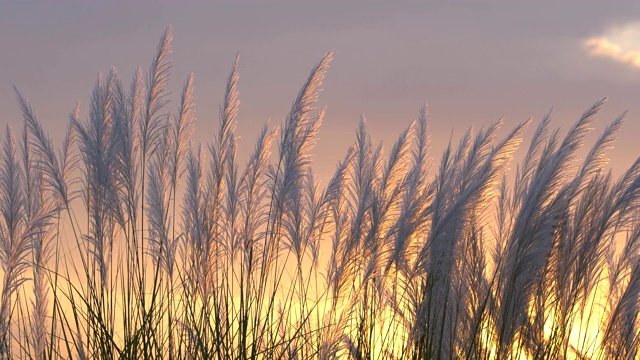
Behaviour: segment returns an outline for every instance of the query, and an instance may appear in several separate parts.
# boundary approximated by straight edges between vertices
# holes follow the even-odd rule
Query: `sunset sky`
[[[86,117],[90,92],[98,72],[108,72],[113,65],[127,83],[137,67],[148,68],[159,38],[168,24],[174,28],[172,90],[175,109],[179,90],[190,71],[195,74],[198,117],[196,139],[207,143],[212,136],[227,76],[236,52],[240,52],[240,106],[238,129],[241,157],[250,150],[259,128],[269,118],[272,125],[280,124],[313,65],[330,49],[336,53],[325,83],[320,103],[329,107],[318,145],[316,168],[322,178],[328,176],[352,140],[361,113],[366,117],[371,134],[389,147],[395,136],[415,117],[422,102],[429,104],[434,158],[439,159],[440,151],[453,132],[454,139],[470,126],[478,126],[505,116],[505,129],[532,116],[536,120],[551,107],[555,107],[554,124],[565,129],[592,103],[605,96],[610,100],[595,125],[599,131],[621,111],[630,110],[615,150],[609,151],[614,167],[627,167],[640,152],[637,139],[640,134],[640,4],[636,1],[410,1],[198,1],[0,1],[0,121],[19,127],[21,119],[12,89],[14,84],[29,97],[41,120],[54,137],[59,136],[76,101],[80,101],[82,117]]]

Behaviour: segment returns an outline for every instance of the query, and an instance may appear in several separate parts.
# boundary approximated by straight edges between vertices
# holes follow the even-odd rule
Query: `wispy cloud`
[[[601,36],[593,37],[584,41],[584,46],[589,55],[609,58],[615,61],[627,64],[635,67],[640,68],[640,23],[633,23],[620,27],[614,27]]]

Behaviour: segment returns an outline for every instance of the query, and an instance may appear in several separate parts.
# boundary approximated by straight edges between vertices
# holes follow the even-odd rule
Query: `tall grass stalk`
[[[503,120],[463,133],[456,146],[451,140],[437,164],[431,159],[427,108],[424,104],[387,153],[369,134],[364,116],[355,132],[355,140],[325,186],[314,175],[312,155],[326,112],[317,102],[333,55],[329,52],[313,67],[280,127],[263,126],[246,161],[239,158],[235,133],[240,105],[240,59],[235,57],[221,104],[217,129],[206,145],[191,140],[196,121],[194,75],[187,76],[174,111],[169,111],[171,28],[161,38],[148,73],[138,70],[127,87],[114,69],[98,77],[85,114],[79,106],[71,114],[67,133],[60,147],[54,145],[25,96],[16,91],[25,126],[20,142],[7,128],[0,161],[0,259],[2,282],[0,301],[0,357],[29,358],[311,359],[517,359],[526,358],[629,359],[638,357],[640,340],[640,158],[616,179],[607,166],[606,151],[611,148],[627,114],[613,120],[580,159],[579,154],[604,100],[593,104],[564,135],[553,127],[549,111],[529,134],[530,119],[505,130]],[[514,155],[524,139],[529,139],[521,157]]]

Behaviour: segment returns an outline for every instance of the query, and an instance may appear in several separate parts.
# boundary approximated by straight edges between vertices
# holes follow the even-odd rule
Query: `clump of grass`
[[[170,27],[161,39],[146,77],[140,69],[126,88],[114,69],[96,81],[87,116],[74,108],[63,144],[56,149],[25,97],[16,91],[25,122],[20,145],[8,128],[3,147],[0,176],[0,262],[3,274],[0,302],[0,354],[4,358],[52,358],[326,359],[339,358],[372,359],[489,359],[552,358],[629,359],[638,356],[640,296],[640,158],[616,180],[607,169],[605,156],[622,124],[625,113],[609,124],[582,160],[576,155],[604,100],[589,108],[564,137],[551,128],[551,114],[543,116],[513,177],[505,174],[530,122],[523,122],[500,136],[502,121],[463,134],[456,148],[451,142],[435,167],[430,154],[427,107],[423,106],[386,155],[368,134],[363,117],[353,143],[325,187],[314,178],[311,154],[326,112],[316,105],[333,54],[328,52],[312,70],[280,128],[263,127],[244,166],[237,156],[235,130],[240,101],[239,56],[234,60],[220,108],[219,125],[206,150],[191,140],[195,119],[195,79],[188,75],[175,112],[169,110],[168,86],[172,35]]]

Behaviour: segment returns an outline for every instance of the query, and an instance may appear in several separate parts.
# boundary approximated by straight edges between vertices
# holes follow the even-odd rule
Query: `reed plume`
[[[638,357],[640,341],[640,158],[615,178],[605,157],[628,114],[613,119],[587,151],[579,152],[605,101],[595,102],[563,136],[546,113],[529,135],[530,119],[508,128],[509,121],[502,119],[451,139],[435,165],[432,159],[427,105],[423,105],[388,150],[370,135],[363,115],[355,131],[355,139],[326,183],[314,172],[313,153],[322,123],[329,114],[318,100],[333,55],[330,51],[313,67],[280,127],[263,126],[247,159],[240,158],[235,128],[240,125],[239,56],[234,59],[220,107],[218,124],[207,149],[192,139],[196,123],[194,74],[187,76],[174,111],[169,112],[172,32],[169,27],[161,38],[147,73],[138,68],[127,88],[114,68],[96,81],[85,116],[76,105],[61,144],[56,146],[24,95],[15,90],[25,129],[19,142],[8,127],[0,160],[0,263],[3,273],[0,301],[0,358],[51,358],[336,359],[507,359],[534,358],[628,359]],[[520,156],[516,151],[525,138],[528,142]]]

